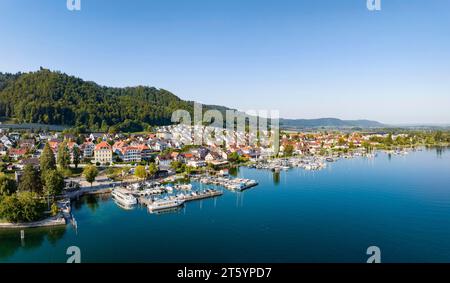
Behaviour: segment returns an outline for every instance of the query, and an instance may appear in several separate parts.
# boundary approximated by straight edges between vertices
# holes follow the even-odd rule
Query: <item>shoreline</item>
[[[62,226],[67,224],[65,219],[63,217],[61,218],[49,217],[49,218],[42,220],[33,222],[21,223],[0,223],[0,230],[5,229],[21,229],[34,228],[49,227]]]

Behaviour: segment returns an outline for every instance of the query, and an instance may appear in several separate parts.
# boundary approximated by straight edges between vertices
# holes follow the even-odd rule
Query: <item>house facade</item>
[[[94,159],[95,163],[106,164],[111,164],[112,162],[112,147],[107,142],[103,141],[96,145],[94,151]]]

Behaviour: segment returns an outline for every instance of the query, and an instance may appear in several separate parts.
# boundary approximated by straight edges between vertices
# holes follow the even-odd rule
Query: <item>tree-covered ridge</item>
[[[0,91],[2,91],[8,84],[16,79],[17,79],[18,76],[20,76],[20,72],[19,74],[1,73],[0,74]]]
[[[170,123],[172,112],[178,109],[193,111],[193,103],[182,100],[168,91],[151,87],[140,86],[136,87],[118,88],[106,87],[58,72],[53,72],[46,69],[42,69],[36,72],[26,73],[15,75],[0,74],[0,116],[12,117],[21,123],[38,123],[64,125],[82,127],[92,130],[118,130],[131,131],[143,129],[148,125],[164,125]]]

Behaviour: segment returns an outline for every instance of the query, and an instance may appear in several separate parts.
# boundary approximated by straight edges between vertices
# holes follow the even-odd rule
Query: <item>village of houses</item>
[[[251,162],[263,161],[271,159],[277,154],[282,157],[290,146],[289,156],[315,156],[331,150],[346,150],[350,148],[362,148],[363,142],[369,142],[373,136],[383,137],[387,136],[380,134],[366,134],[354,133],[345,135],[341,133],[297,133],[283,134],[280,138],[279,151],[275,151],[274,143],[268,141],[266,146],[261,146],[261,142],[253,145],[249,144],[249,134],[237,132],[223,136],[223,141],[203,139],[203,145],[192,146],[195,131],[184,125],[160,126],[155,133],[137,134],[123,134],[93,133],[77,136],[70,134],[42,132],[35,133],[28,131],[19,132],[2,129],[0,135],[0,154],[3,159],[3,172],[20,172],[28,163],[39,167],[39,157],[46,143],[49,144],[54,153],[56,159],[59,146],[63,141],[67,145],[73,163],[73,148],[78,147],[80,154],[80,166],[87,164],[92,164],[103,167],[112,166],[119,166],[124,164],[137,165],[143,162],[155,162],[161,170],[170,170],[172,161],[177,161],[193,168],[200,168],[205,167],[209,164],[218,167],[226,167],[229,163],[229,156],[234,153]],[[376,146],[376,142],[370,142],[371,146]]]
[[[196,134],[203,135],[208,128],[201,126],[199,130],[182,124],[159,127],[154,133],[136,134],[123,134],[93,133],[77,136],[60,132],[46,132],[14,131],[2,130],[0,135],[0,154],[3,159],[2,171],[14,175],[16,182],[20,181],[21,171],[28,163],[38,167],[40,154],[47,142],[57,158],[59,145],[63,142],[67,145],[73,163],[73,148],[78,147],[80,168],[89,163],[102,168],[108,167],[133,166],[155,162],[160,170],[170,175],[176,173],[171,168],[174,161],[194,169],[199,169],[207,167],[219,169],[226,174],[228,166],[236,162],[235,157],[238,156],[255,168],[262,168],[275,170],[286,169],[292,167],[302,167],[306,169],[320,169],[326,166],[325,160],[329,161],[338,157],[336,151],[346,152],[350,148],[356,149],[357,153],[362,153],[364,143],[376,146],[376,142],[369,142],[374,136],[385,138],[382,134],[338,133],[285,133],[280,136],[278,155],[269,134],[265,142],[260,142],[264,135],[260,135],[260,141],[254,144],[249,144],[250,137],[248,133],[238,132],[229,132],[222,136],[213,138],[209,135],[203,139],[203,144],[198,146],[192,146]],[[285,157],[287,153],[290,158],[289,162],[281,158],[274,158],[276,154],[280,157]]]

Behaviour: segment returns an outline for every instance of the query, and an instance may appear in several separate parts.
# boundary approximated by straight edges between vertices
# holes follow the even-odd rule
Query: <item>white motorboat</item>
[[[114,199],[119,203],[123,205],[128,206],[136,205],[137,203],[137,199],[126,191],[127,190],[121,189],[114,189],[111,194]]]
[[[170,209],[182,206],[184,204],[184,200],[180,199],[159,199],[161,200],[156,200],[154,201],[150,204],[148,204],[148,208],[150,212],[155,212],[157,211]]]

